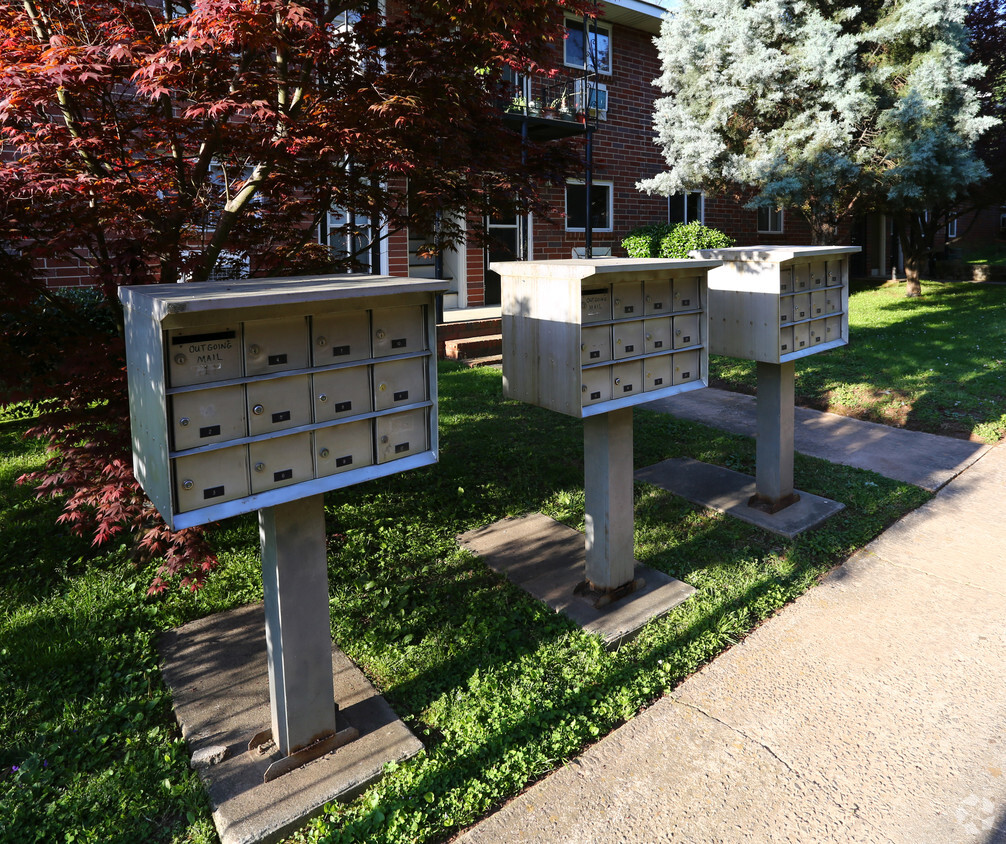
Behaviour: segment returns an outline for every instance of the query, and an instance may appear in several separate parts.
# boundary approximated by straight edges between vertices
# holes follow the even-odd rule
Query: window
[[[588,37],[585,43],[584,20],[566,19],[566,31],[564,41],[564,65],[606,74],[611,74],[611,31],[609,27],[592,20],[588,21],[587,30]]]
[[[371,271],[373,263],[373,245],[369,218],[362,215],[348,214],[344,209],[332,208],[319,228],[318,242],[328,246],[335,261],[339,263],[350,261],[351,265],[349,271]]]
[[[613,184],[609,182],[591,182],[591,210],[590,215],[592,231],[613,231]],[[566,186],[566,231],[584,231],[586,227],[586,187],[585,183],[569,182]]]
[[[953,218],[948,221],[946,229],[946,237],[948,240],[957,238],[958,234],[958,222],[957,218]]]
[[[767,206],[762,206],[757,209],[757,230],[761,233],[783,233],[783,212],[778,209],[774,209]]]
[[[704,207],[703,196],[701,192],[691,192],[686,194],[674,194],[668,197],[668,223],[672,225],[682,223],[687,223],[695,221],[702,222],[704,218]]]

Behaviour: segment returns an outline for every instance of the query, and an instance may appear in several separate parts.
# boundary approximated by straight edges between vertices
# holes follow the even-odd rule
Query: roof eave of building
[[[644,0],[606,0],[602,3],[603,19],[615,23],[653,34],[658,34],[662,17],[667,13],[667,9]]]

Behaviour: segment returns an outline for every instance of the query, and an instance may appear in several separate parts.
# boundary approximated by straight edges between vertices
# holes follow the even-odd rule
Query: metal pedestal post
[[[584,423],[586,561],[586,579],[593,590],[609,593],[634,584],[633,512],[633,444],[632,407],[585,418]]]
[[[774,513],[798,501],[800,497],[794,493],[793,477],[794,455],[794,394],[795,364],[791,362],[777,364],[757,362],[757,430],[756,453],[756,493],[749,502],[750,506]]]

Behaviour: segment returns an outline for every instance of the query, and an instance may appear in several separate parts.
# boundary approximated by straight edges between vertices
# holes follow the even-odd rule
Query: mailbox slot
[[[374,454],[373,420],[367,419],[347,423],[317,430],[313,433],[316,467],[316,476],[321,477],[340,473],[374,464]]]
[[[380,357],[424,351],[427,347],[422,306],[411,306],[379,309],[373,310],[373,357]]]
[[[793,351],[800,351],[809,347],[810,343],[809,323],[803,323],[792,326],[793,337],[792,341],[793,345]]]
[[[668,317],[647,319],[643,322],[644,344],[644,352],[649,353],[666,351],[672,348],[672,318]]]
[[[792,326],[787,326],[780,329],[779,340],[779,351],[780,355],[784,355],[789,354],[794,351],[793,344],[793,330]]]
[[[793,266],[793,291],[798,293],[810,291],[811,286],[811,265],[808,263],[802,263]]]
[[[311,387],[309,375],[300,375],[288,377],[248,383],[247,388],[249,432],[253,436],[311,423]]]
[[[648,280],[644,282],[644,315],[654,315],[668,313],[672,310],[671,297],[671,282],[668,278],[664,280]]]
[[[673,347],[676,349],[699,344],[702,340],[700,333],[701,320],[698,314],[675,316],[673,322]]]
[[[700,287],[700,278],[692,276],[690,277],[674,278],[672,288],[672,303],[674,311],[678,311],[696,309],[701,307],[699,291]]]
[[[427,362],[424,357],[374,364],[374,382],[375,410],[379,411],[424,401],[429,397],[426,387],[426,370]]]
[[[428,447],[428,434],[427,409],[415,409],[403,413],[391,414],[375,418],[378,463],[384,463],[425,451]]]
[[[242,345],[240,327],[236,322],[205,327],[172,329],[165,332],[165,353],[168,363],[168,385],[172,387],[195,385],[242,377]]]
[[[844,274],[844,260],[827,260],[826,282],[828,286],[835,286],[843,284]]]
[[[794,296],[788,295],[779,297],[779,320],[781,325],[787,325],[793,321],[794,305]]]
[[[617,319],[638,317],[643,315],[642,281],[616,283],[612,285],[612,318]]]
[[[810,263],[811,284],[814,289],[826,286],[826,261],[818,261]]]
[[[610,370],[612,400],[635,394],[643,391],[642,370],[642,360],[614,364]]]
[[[810,318],[811,316],[811,296],[808,292],[802,294],[798,294],[792,297],[792,319],[794,322]]]
[[[611,293],[608,287],[589,288],[581,291],[581,320],[582,324],[604,321],[611,319]]]
[[[320,423],[373,411],[373,395],[369,367],[364,365],[355,367],[320,372],[313,375],[314,420]]]
[[[611,360],[612,355],[611,340],[611,329],[609,325],[599,326],[585,326],[581,328],[581,364],[592,364]]]
[[[825,295],[824,314],[833,314],[841,312],[842,308],[842,289],[832,289],[825,291]]]
[[[309,480],[314,477],[310,433],[300,433],[295,435],[270,439],[249,444],[249,457],[251,468],[251,478],[252,492],[257,493]]]
[[[305,368],[309,366],[308,331],[306,316],[274,319],[255,320],[244,322],[245,374],[250,376]]]
[[[213,451],[181,457],[173,461],[175,484],[175,494],[178,512],[184,512],[247,496],[249,492],[247,450],[246,446],[234,446]]]
[[[648,358],[643,361],[644,373],[643,388],[645,392],[664,388],[672,384],[672,358],[668,355],[663,355],[658,357]]]
[[[176,394],[170,398],[173,447],[178,451],[246,436],[245,389],[240,384],[223,387]]]
[[[673,370],[672,377],[674,385],[700,380],[701,376],[700,368],[701,358],[698,350],[675,353],[673,357]]]
[[[315,316],[312,320],[312,350],[314,367],[368,359],[371,354],[371,344],[370,315],[368,311],[361,310],[342,313],[332,313]]]
[[[791,267],[781,268],[779,272],[780,282],[780,293],[784,294],[794,292],[794,269]]]
[[[824,319],[818,319],[809,323],[809,345],[813,346],[821,343],[825,341],[825,333],[826,325]]]
[[[832,316],[825,319],[825,337],[827,342],[842,339],[842,320],[840,316]]]
[[[582,371],[582,386],[581,390],[582,400],[582,405],[585,406],[611,400],[612,396],[611,383],[611,367],[598,367]]]
[[[644,347],[644,341],[643,320],[621,323],[616,323],[611,326],[612,332],[612,341],[613,359],[617,360],[642,354]]]
[[[823,290],[814,290],[811,295],[811,304],[810,315],[815,318],[822,316],[826,313],[825,306],[826,308],[827,293]]]

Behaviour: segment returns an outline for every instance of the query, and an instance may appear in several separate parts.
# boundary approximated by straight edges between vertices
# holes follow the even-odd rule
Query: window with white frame
[[[759,233],[783,233],[783,211],[766,206],[762,206],[757,209],[757,229]]]
[[[372,270],[373,239],[369,217],[352,213],[340,208],[331,208],[319,227],[318,242],[329,247],[334,261],[339,262],[351,260],[353,271],[361,270],[367,272]]]
[[[591,185],[590,209],[591,231],[613,231],[613,182],[593,181]],[[572,181],[566,183],[566,231],[585,231],[587,226],[587,189],[585,183]]]
[[[946,228],[946,237],[948,240],[957,238],[958,234],[958,219],[955,217],[948,220]]]
[[[593,71],[605,74],[611,74],[611,28],[607,25],[588,19],[585,33],[584,21],[580,19],[567,18],[565,22],[566,29],[564,43],[563,59],[566,66]]]
[[[702,192],[691,192],[687,193],[675,194],[668,197],[668,223],[672,225],[697,221],[702,223],[704,219],[704,201]]]

